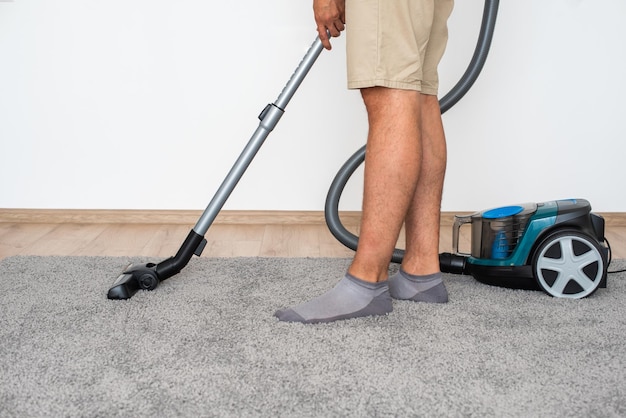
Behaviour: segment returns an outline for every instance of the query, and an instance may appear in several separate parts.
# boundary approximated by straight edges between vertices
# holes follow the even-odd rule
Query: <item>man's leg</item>
[[[390,291],[394,298],[437,303],[447,302],[448,298],[447,292],[441,278],[438,255],[439,251],[440,209],[446,165],[446,145],[439,104],[436,95],[422,95],[421,115],[422,161],[418,182],[405,220],[406,240],[406,250],[401,269],[390,281]]]
[[[333,289],[310,301],[294,307],[277,311],[275,315],[282,321],[312,323],[389,313],[393,308],[386,280],[390,260],[403,222],[414,195],[420,169],[421,156],[420,133],[420,106],[421,94],[416,91],[399,90],[380,87],[374,87],[361,90],[368,113],[369,127],[365,166],[365,180],[361,229],[357,252],[347,275]]]
[[[402,266],[406,272],[416,275],[424,275],[439,272],[439,256],[440,212],[444,179],[446,167],[447,155],[445,136],[437,97],[432,95],[422,95],[422,164],[416,190],[413,196],[410,208],[405,219],[406,239],[406,252]]]
[[[400,271],[389,279],[390,295],[397,299],[408,299],[421,302],[442,303],[448,301],[448,295],[439,268],[438,255],[441,196],[446,165],[446,150],[445,137],[441,119],[441,113],[436,95],[438,90],[438,79],[437,68],[445,49],[448,37],[447,22],[453,8],[454,0],[438,0],[433,3],[434,7],[432,24],[428,38],[428,45],[422,61],[422,122],[421,127],[423,158],[417,186],[405,221],[406,235],[406,251]]]
[[[365,178],[363,202],[363,215],[357,252],[348,272],[369,282],[379,282],[387,279],[389,263],[404,220],[414,196],[423,160],[421,138],[421,100],[423,96],[417,91],[375,87],[361,90],[368,114],[369,130],[365,161]]]

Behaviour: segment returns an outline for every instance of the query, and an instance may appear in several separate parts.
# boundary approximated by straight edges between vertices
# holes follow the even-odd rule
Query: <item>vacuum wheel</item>
[[[533,258],[533,271],[535,278],[542,289],[553,297],[570,298],[574,299],[583,298],[593,293],[599,286],[602,280],[606,263],[599,245],[596,240],[580,232],[571,230],[565,230],[553,234],[547,237],[538,247]]]

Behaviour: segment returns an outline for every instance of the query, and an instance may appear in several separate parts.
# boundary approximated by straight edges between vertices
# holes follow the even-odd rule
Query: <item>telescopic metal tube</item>
[[[280,119],[287,105],[306,76],[323,49],[321,42],[317,36],[316,38],[274,103],[267,106],[259,116],[260,122],[258,127],[235,163],[227,175],[193,229],[198,234],[204,236],[255,156],[269,134],[274,128]]]

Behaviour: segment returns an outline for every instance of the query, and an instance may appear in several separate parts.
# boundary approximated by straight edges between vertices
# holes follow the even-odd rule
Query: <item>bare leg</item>
[[[391,297],[387,281],[388,267],[401,227],[414,195],[420,169],[421,156],[420,129],[420,106],[421,96],[420,92],[373,87],[361,91],[367,108],[370,128],[366,153],[362,227],[357,252],[346,276],[332,289],[314,299],[293,307],[277,311],[275,315],[282,321],[311,323],[332,321],[372,315],[382,315],[392,311]]]
[[[439,242],[440,208],[446,164],[446,146],[439,105],[436,96],[422,95],[421,116],[422,162],[416,188],[405,219],[406,237],[406,250],[401,269],[389,281],[390,294],[394,298],[433,303],[444,303],[448,301],[448,295],[440,272],[438,252]]]
[[[404,220],[408,210],[413,201],[422,165],[421,120],[421,107],[422,95],[416,91],[391,89],[380,87],[372,87],[361,91],[368,112],[369,130],[366,150],[363,207],[363,215],[358,248],[349,273],[366,281],[377,282],[387,280],[388,266]]]
[[[406,250],[402,266],[405,272],[415,275],[425,275],[439,272],[439,258],[440,210],[446,165],[446,143],[439,104],[436,96],[422,95],[422,119],[421,130],[423,158],[417,185],[410,207],[405,220],[406,238]]]

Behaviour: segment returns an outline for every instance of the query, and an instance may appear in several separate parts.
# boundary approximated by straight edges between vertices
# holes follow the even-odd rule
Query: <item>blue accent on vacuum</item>
[[[512,216],[518,214],[524,210],[524,206],[515,205],[517,206],[507,206],[493,209],[483,212],[483,218],[490,219],[494,219]]]

